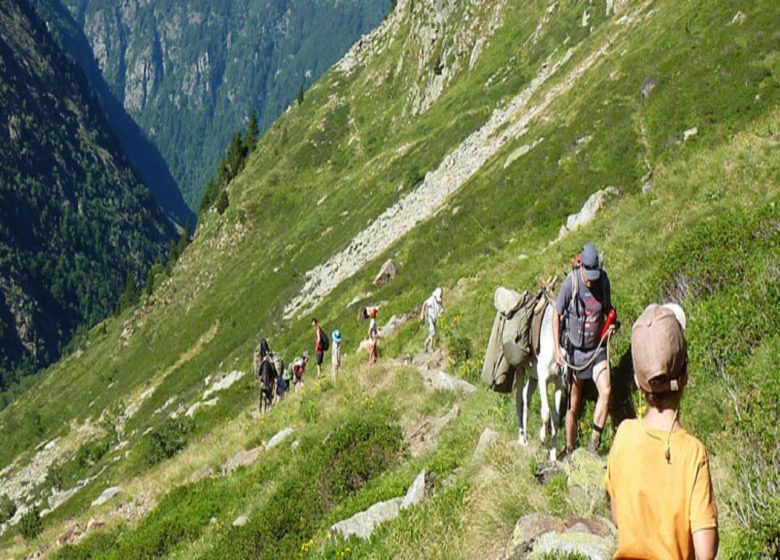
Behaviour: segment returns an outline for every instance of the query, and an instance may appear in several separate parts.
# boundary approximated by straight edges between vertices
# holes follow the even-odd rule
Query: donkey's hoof
[[[557,450],[554,448],[549,450],[549,460],[552,462],[557,462]]]
[[[540,440],[542,443],[546,443],[547,439],[547,433],[545,427],[540,428],[539,436]]]
[[[518,436],[517,443],[522,446],[527,447],[528,445],[528,441],[525,434],[522,430],[520,430]]]

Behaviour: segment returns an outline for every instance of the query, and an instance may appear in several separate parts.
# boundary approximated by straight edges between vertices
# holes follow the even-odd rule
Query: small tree
[[[155,288],[155,281],[157,276],[164,270],[160,262],[159,261],[154,263],[152,267],[149,270],[145,287],[144,292],[147,296],[151,296]]]
[[[226,190],[223,190],[220,194],[218,198],[216,203],[216,207],[217,211],[220,215],[223,214],[229,205],[229,199]]]
[[[40,516],[40,511],[38,506],[34,506],[23,515],[20,520],[18,525],[20,534],[26,539],[29,540],[33,539],[41,533],[43,528]]]
[[[250,115],[246,133],[244,140],[244,145],[247,153],[253,152],[256,146],[258,135],[259,137],[259,131],[257,119],[257,113],[253,110]]]
[[[303,104],[304,100],[304,89],[303,85],[301,85],[297,96],[297,102],[299,106]]]
[[[131,272],[128,272],[125,287],[118,301],[117,310],[119,312],[138,303],[140,295],[134,276]]]
[[[13,517],[16,511],[16,505],[12,499],[5,494],[0,497],[0,524],[4,523]]]
[[[181,233],[178,243],[177,248],[179,256],[180,258],[187,246],[190,244],[192,232],[192,228],[189,219]]]

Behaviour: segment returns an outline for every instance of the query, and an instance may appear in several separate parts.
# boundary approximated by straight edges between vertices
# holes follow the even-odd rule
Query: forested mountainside
[[[92,77],[95,60],[112,93],[160,151],[191,209],[197,209],[199,198],[234,130],[244,127],[251,110],[256,110],[262,131],[294,101],[302,88],[307,88],[363,34],[376,27],[390,8],[390,0],[231,0],[225,1],[203,0],[183,2],[174,0],[128,1],[36,0],[53,27],[78,26],[89,41],[91,53],[86,53],[76,41],[70,41],[72,53],[95,84],[100,82]],[[56,2],[66,5],[72,19],[57,13]],[[122,118],[116,110],[107,110],[110,119]]]
[[[22,374],[53,361],[80,322],[92,325],[112,313],[129,273],[140,282],[153,260],[162,259],[175,231],[144,185],[137,179],[91,96],[82,72],[66,58],[26,0],[1,0],[0,17],[0,204],[0,388],[4,389]]]
[[[604,491],[604,462],[619,424],[648,410],[634,383],[630,327],[650,302],[678,302],[687,314],[688,373],[679,419],[705,445],[719,512],[720,559],[775,559],[780,543],[778,367],[780,336],[780,3],[763,1],[399,0],[390,15],[328,71],[254,143],[236,137],[237,175],[222,177],[217,203],[203,215],[192,243],[149,297],[86,333],[82,350],[54,364],[0,416],[0,548],[7,557],[224,559],[559,559],[611,558],[616,544]],[[514,397],[490,391],[479,376],[495,313],[494,292],[500,285],[536,293],[538,277],[562,279],[587,240],[602,250],[621,327],[610,341],[612,400],[599,456],[587,450],[595,399],[591,385],[580,424],[579,450],[554,463],[537,436],[541,430],[539,393],[530,401],[528,447],[519,442]],[[262,337],[289,363],[313,347],[312,317],[343,339],[341,368],[333,381],[328,362],[319,380],[310,361],[300,390],[289,393],[267,414],[260,414],[252,354]],[[437,326],[437,352],[421,353],[428,328],[417,320],[421,303],[440,286],[446,309]],[[361,307],[378,307],[379,360],[371,366],[364,345],[368,325],[355,320]],[[382,265],[392,258],[396,274],[375,282]]]
[[[169,216],[183,228],[188,223],[195,224],[195,216],[185,202],[176,182],[170,172],[167,164],[155,145],[128,113],[109,87],[93,54],[88,40],[67,9],[59,0],[32,0],[32,4],[52,35],[66,54],[70,55],[86,76],[90,91],[96,97],[109,125],[136,173],[153,194],[158,203]]]

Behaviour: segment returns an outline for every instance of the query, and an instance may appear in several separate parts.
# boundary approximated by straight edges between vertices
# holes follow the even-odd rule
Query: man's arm
[[[717,527],[702,529],[697,531],[692,534],[695,553],[697,560],[712,560],[716,557],[719,545],[719,537]]]

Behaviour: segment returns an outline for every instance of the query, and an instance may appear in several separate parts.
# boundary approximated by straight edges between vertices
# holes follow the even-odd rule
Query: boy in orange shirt
[[[683,390],[688,380],[687,348],[684,334],[685,318],[683,310],[676,304],[660,305],[650,304],[636,322],[632,330],[632,354],[636,382],[650,407],[644,418],[624,421],[619,427],[609,455],[605,485],[610,497],[613,519],[618,529],[619,543],[615,558],[713,559],[718,550],[718,532],[717,509],[711,481],[707,451],[702,443],[683,429],[679,422],[678,412]]]

